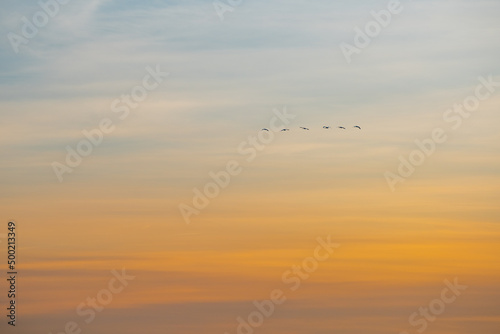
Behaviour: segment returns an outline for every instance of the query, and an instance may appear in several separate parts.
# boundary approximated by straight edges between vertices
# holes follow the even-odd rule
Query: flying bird
[[[290,129],[282,129],[281,132],[291,131],[290,130]]]
[[[265,128],[263,128],[262,131],[269,131],[269,129]]]
[[[353,127],[355,128],[359,128],[357,129],[361,130],[361,127],[356,125],[356,126]]]
[[[346,130],[346,128],[342,126],[337,127],[340,129],[342,129]]]
[[[300,129],[307,130],[311,130],[308,128],[304,127],[300,127]]]

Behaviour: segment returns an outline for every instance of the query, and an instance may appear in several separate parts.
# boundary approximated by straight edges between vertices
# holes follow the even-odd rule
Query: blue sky
[[[114,99],[127,92],[142,79],[146,66],[160,66],[171,75],[94,154],[107,156],[109,152],[153,151],[159,147],[172,147],[173,160],[180,150],[200,154],[220,151],[231,152],[248,135],[266,125],[273,108],[285,106],[297,115],[297,122],[307,126],[330,124],[370,124],[368,131],[385,127],[388,131],[371,133],[380,139],[369,144],[386,150],[405,152],[416,136],[422,136],[441,123],[443,111],[472,92],[478,76],[498,73],[499,44],[495,42],[500,28],[496,22],[500,6],[496,1],[424,1],[402,2],[404,9],[348,66],[339,47],[342,42],[352,43],[355,25],[362,27],[371,20],[370,12],[387,8],[386,1],[361,1],[354,4],[344,1],[245,1],[232,12],[227,12],[222,23],[210,2],[186,1],[173,2],[165,1],[134,2],[133,1],[71,1],[16,55],[5,37],[0,47],[2,68],[0,77],[3,124],[2,131],[8,143],[23,150],[42,167],[64,156],[64,148],[80,139],[81,130],[94,127],[103,116],[109,114],[109,105]],[[30,17],[40,8],[32,2],[8,1],[2,15],[1,35],[20,30],[22,16]],[[484,134],[492,130],[487,129],[476,130]]]
[[[2,130],[8,141],[35,154],[40,164],[49,164],[55,156],[64,154],[64,147],[78,140],[82,129],[93,127],[108,111],[111,102],[142,80],[146,66],[159,66],[170,73],[169,79],[149,96],[130,118],[95,154],[111,150],[154,150],[156,145],[196,152],[211,150],[231,151],[249,134],[266,125],[273,108],[285,106],[297,115],[297,122],[307,126],[318,126],[324,123],[343,124],[371,124],[370,129],[388,127],[385,133],[376,132],[381,142],[372,144],[395,148],[411,145],[415,136],[423,135],[442,122],[442,111],[469,94],[476,84],[478,76],[498,73],[499,44],[495,42],[500,27],[496,23],[500,5],[494,1],[424,1],[402,2],[404,9],[348,66],[339,47],[342,42],[352,43],[355,25],[362,27],[372,19],[369,13],[387,8],[386,1],[359,1],[354,4],[344,1],[245,1],[220,22],[211,2],[185,1],[143,1],[71,1],[16,55],[5,37],[0,45],[1,64],[0,94],[5,122]],[[32,2],[8,1],[2,15],[1,35],[19,31],[21,16],[31,17],[40,8]]]

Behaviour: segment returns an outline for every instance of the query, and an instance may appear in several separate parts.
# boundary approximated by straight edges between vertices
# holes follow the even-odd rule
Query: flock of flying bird
[[[310,129],[306,127],[300,127],[300,129],[304,130],[309,131]],[[286,128],[279,131],[284,132],[290,131],[290,129]],[[338,126],[337,128],[344,130],[346,130],[346,128],[342,126]],[[357,125],[355,126],[352,127],[357,129],[361,130],[361,127]],[[331,127],[329,126],[323,126],[323,129],[331,129]],[[263,128],[262,131],[270,131],[269,129],[265,128]]]

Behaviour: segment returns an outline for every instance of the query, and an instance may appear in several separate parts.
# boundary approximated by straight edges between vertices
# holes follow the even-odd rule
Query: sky
[[[224,1],[97,0],[41,1],[53,15],[41,14],[38,28],[33,24],[43,9],[39,2],[5,0],[0,13],[0,222],[0,249],[7,258],[7,222],[17,222],[18,291],[16,327],[9,326],[2,311],[2,333],[103,333],[326,334],[392,333],[397,334],[497,334],[500,328],[499,280],[500,220],[499,124],[500,86],[498,0],[403,1],[365,47],[356,44],[356,34],[374,22],[374,13],[388,12],[391,1],[262,0]],[[286,299],[267,316],[254,305],[270,299],[273,291],[281,291]],[[0,285],[2,310],[8,303],[6,281]],[[358,50],[345,57],[345,44]],[[27,37],[26,21],[37,30]],[[263,323],[250,325],[258,311]],[[327,239],[336,245],[334,250],[323,246]],[[317,246],[327,259],[318,261]],[[93,144],[83,133],[94,133]],[[476,102],[470,110],[459,107]]]

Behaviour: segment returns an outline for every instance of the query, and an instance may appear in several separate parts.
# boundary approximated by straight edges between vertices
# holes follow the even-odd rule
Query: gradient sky
[[[76,321],[86,333],[165,333],[180,334],[236,332],[237,316],[246,317],[254,310],[253,301],[266,299],[274,288],[286,290],[288,298],[255,334],[306,334],[417,333],[407,320],[411,314],[440,296],[445,280],[457,279],[469,288],[426,329],[427,334],[497,334],[500,329],[500,220],[499,123],[500,89],[454,131],[442,118],[446,110],[475,92],[479,76],[500,80],[499,1],[402,1],[404,10],[348,65],[338,45],[353,42],[355,26],[362,27],[371,20],[370,11],[386,9],[388,1],[279,1],[245,0],[221,21],[210,1],[110,0],[71,1],[16,54],[6,37],[9,32],[20,33],[23,16],[30,17],[41,9],[35,2],[7,0],[2,4],[0,32],[0,140],[0,222],[0,247],[4,255],[8,219],[19,223],[19,276],[18,325],[14,330],[1,321],[2,333],[60,333],[68,321]],[[240,162],[244,170],[187,226],[177,206],[191,203],[194,188],[201,188],[210,181],[209,172],[222,170],[231,159]],[[73,147],[106,116],[116,122],[116,129],[60,184],[50,164],[65,159],[67,145]],[[446,130],[448,137],[414,174],[391,193],[383,173],[397,171],[400,156],[407,157],[416,147],[414,140],[427,138],[437,126]],[[125,268],[135,279],[88,325],[75,313],[76,307],[108,285],[112,270]],[[317,238],[329,236],[342,246],[292,293],[280,279],[283,273],[313,254]],[[142,82],[147,66],[159,67],[171,75],[120,123],[109,104]],[[269,124],[275,108],[295,115],[288,133],[281,133],[250,163],[236,148]],[[321,129],[325,125],[349,127],[347,131]],[[298,132],[299,125],[312,128],[310,132]],[[2,306],[6,300],[2,282]],[[362,132],[351,128],[359,123]]]

